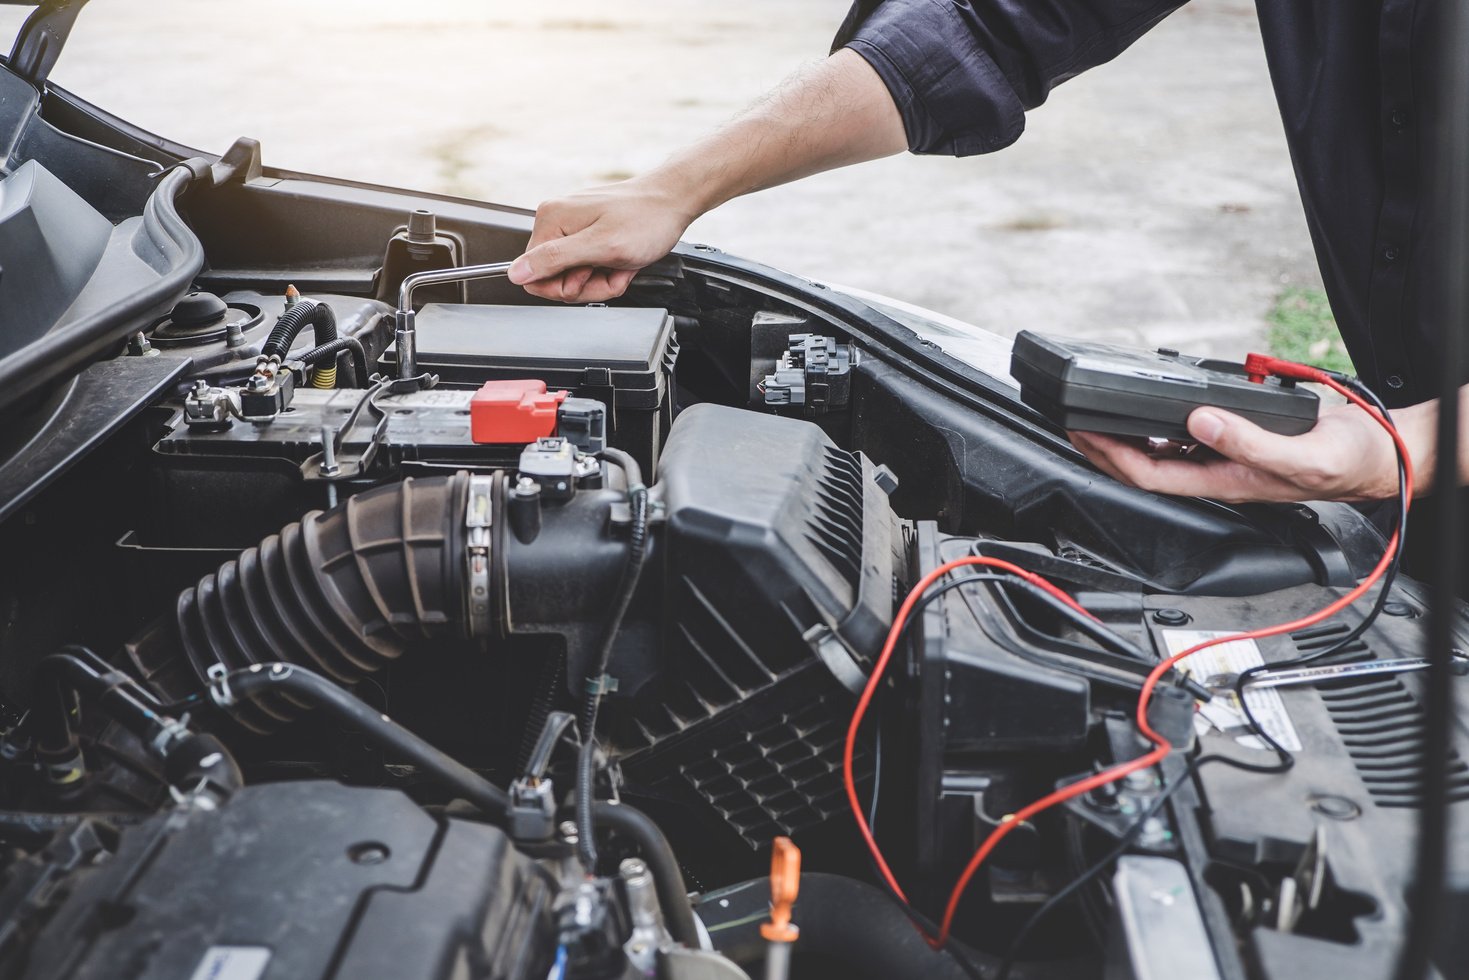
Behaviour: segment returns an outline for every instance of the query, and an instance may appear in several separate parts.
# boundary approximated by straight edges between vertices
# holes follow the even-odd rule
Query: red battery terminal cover
[[[487,381],[472,397],[470,407],[472,441],[479,444],[528,444],[555,434],[559,406],[569,396],[566,390],[548,392],[545,382],[537,379]]]

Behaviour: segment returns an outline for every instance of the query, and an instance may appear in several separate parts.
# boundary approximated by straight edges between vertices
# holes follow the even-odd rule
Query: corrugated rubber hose
[[[340,685],[350,686],[426,640],[467,637],[465,517],[470,476],[462,472],[448,477],[412,478],[357,494],[331,510],[312,512],[224,564],[179,596],[176,609],[177,636],[194,677],[149,678],[170,697],[192,693],[216,663],[232,670],[281,661],[305,665]],[[241,704],[234,714],[240,723],[257,732],[270,731],[299,714],[302,704],[285,692]]]
[[[280,315],[262,347],[262,355],[269,357],[274,356],[284,362],[301,330],[308,325],[314,328],[315,348],[319,349],[337,339],[336,319],[330,305],[302,297]],[[334,358],[327,366],[313,373],[312,386],[318,388],[334,388],[336,383],[336,363]]]

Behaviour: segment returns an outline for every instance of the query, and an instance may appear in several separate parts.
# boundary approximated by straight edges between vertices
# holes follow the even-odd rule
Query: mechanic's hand
[[[1097,433],[1070,432],[1071,442],[1104,472],[1126,483],[1161,493],[1206,497],[1228,502],[1380,499],[1396,495],[1398,487],[1395,450],[1387,433],[1364,411],[1350,404],[1325,410],[1311,432],[1296,436],[1277,435],[1233,414],[1214,408],[1197,408],[1188,418],[1189,433],[1201,444],[1217,453],[1200,458],[1163,457],[1149,452],[1140,442]]]
[[[655,180],[635,178],[614,185],[587,190],[543,203],[538,209],[526,253],[514,261],[509,273],[510,282],[523,285],[534,296],[566,302],[601,302],[622,295],[638,271],[668,254],[697,214]]]

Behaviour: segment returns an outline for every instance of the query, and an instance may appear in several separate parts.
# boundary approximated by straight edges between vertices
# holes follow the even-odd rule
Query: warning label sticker
[[[189,980],[259,980],[264,973],[272,956],[272,952],[268,947],[254,946],[236,946],[216,945],[208,948]]]
[[[1253,749],[1269,750],[1269,746],[1251,731],[1232,688],[1240,673],[1264,663],[1255,640],[1239,639],[1206,648],[1180,661],[1177,668],[1208,688],[1215,696],[1211,702],[1201,706],[1195,716],[1195,729],[1200,736],[1213,729],[1233,737],[1240,744]],[[1278,690],[1246,688],[1245,693],[1250,710],[1265,732],[1288,751],[1297,752],[1303,747]],[[1201,642],[1235,634],[1229,631],[1174,630],[1163,630],[1167,653],[1175,655]]]

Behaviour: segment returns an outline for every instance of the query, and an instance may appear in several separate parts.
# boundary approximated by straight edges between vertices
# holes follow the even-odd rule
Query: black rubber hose
[[[313,328],[317,349],[337,339],[336,319],[330,305],[302,297],[280,315],[262,347],[262,355],[285,359],[301,330],[310,324]]]
[[[74,752],[78,743],[71,722],[73,707],[70,693],[75,691],[88,697],[135,734],[157,734],[147,729],[160,718],[151,699],[128,675],[114,669],[91,651],[83,647],[65,647],[63,651],[46,656],[39,661],[34,674],[34,682],[43,703],[37,705],[37,749],[43,758],[60,758]]]
[[[45,762],[76,751],[77,742],[70,720],[72,706],[69,692],[73,690],[86,696],[157,754],[163,762],[165,781],[182,791],[190,791],[207,782],[225,796],[244,785],[241,773],[227,749],[213,736],[194,733],[174,719],[160,712],[155,702],[132,677],[111,667],[89,649],[75,646],[41,659],[34,677],[47,702],[38,707],[38,756]]]
[[[625,804],[598,800],[591,808],[593,826],[607,829],[634,841],[653,878],[668,931],[675,940],[690,948],[700,948],[699,933],[685,883],[676,857],[668,841],[656,823],[642,811]]]
[[[151,687],[167,700],[197,693],[216,663],[230,670],[280,661],[312,667],[339,684],[350,685],[395,660],[413,644],[467,636],[465,517],[469,475],[404,480],[357,494],[326,512],[313,512],[227,562],[178,596],[175,649],[140,651],[136,657]],[[267,732],[298,715],[300,706],[277,695],[241,707],[234,717],[252,731]]]
[[[341,353],[346,352],[350,354],[353,374],[349,386],[354,387],[366,386],[369,373],[365,350],[360,340],[354,337],[340,337],[319,345],[299,356],[299,361],[308,366],[317,366],[324,362],[330,366],[335,364]]]
[[[922,977],[935,980],[970,980],[976,975],[990,976],[997,958],[964,946],[963,961],[974,966],[973,972],[948,950],[935,950],[928,945],[896,902],[880,888],[855,879],[833,874],[802,873],[792,920],[800,931],[793,950],[796,955],[809,954],[842,963],[841,977],[855,978]],[[767,920],[771,888],[767,879],[754,880],[702,895],[696,909],[718,950],[743,965],[763,958],[767,945],[760,935],[760,923]],[[957,946],[957,940],[951,939],[947,946]]]
[[[612,447],[606,447],[597,454],[598,458],[616,465],[623,471],[628,492],[630,494],[644,485],[640,467],[635,458],[623,451]]]
[[[230,794],[244,784],[243,776],[235,760],[221,741],[213,735],[206,733],[193,734],[171,746],[164,761],[164,777],[169,784],[187,792],[206,782]]]
[[[273,663],[230,672],[212,683],[212,692],[218,703],[227,708],[242,699],[252,700],[285,694],[324,712],[341,723],[357,729],[395,758],[411,764],[420,772],[451,789],[492,818],[503,819],[509,810],[510,800],[504,791],[323,676],[297,665]]]

